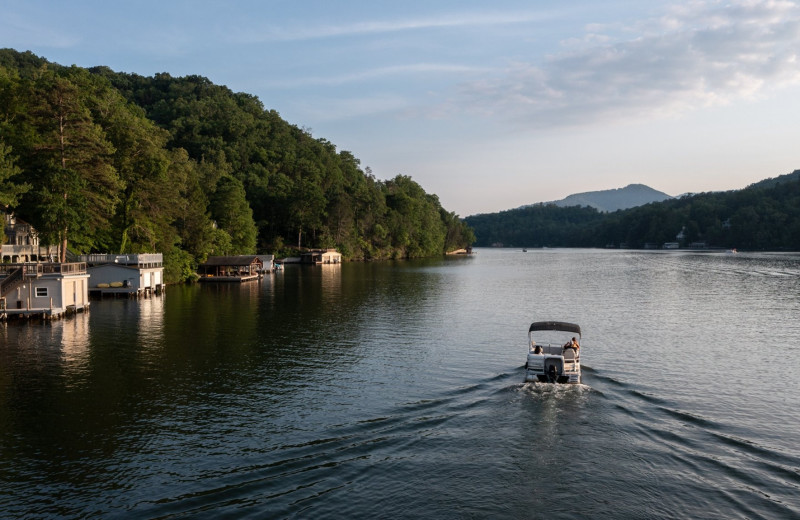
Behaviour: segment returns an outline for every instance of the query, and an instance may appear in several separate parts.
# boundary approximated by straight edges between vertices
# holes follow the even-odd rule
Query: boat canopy
[[[581,335],[581,330],[579,325],[566,322],[550,321],[533,322],[529,329],[529,333],[535,331],[565,331]]]

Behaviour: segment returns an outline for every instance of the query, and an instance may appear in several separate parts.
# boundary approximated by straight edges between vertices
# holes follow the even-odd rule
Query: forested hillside
[[[104,67],[89,69],[60,66],[30,53],[4,49],[0,51],[0,203],[38,229],[44,242],[77,252],[163,252],[169,281],[187,278],[208,255],[287,252],[289,247],[336,247],[349,259],[416,257],[436,255],[471,244],[475,235],[457,216],[441,207],[440,201],[405,174],[381,182],[354,155],[287,122],[252,95],[233,92],[200,76],[174,78],[165,73],[150,77],[119,73]]]
[[[464,219],[475,231],[478,246],[503,245],[507,247],[600,247],[625,245],[632,248],[640,248],[650,243],[660,247],[667,242],[679,242],[681,246],[703,241],[707,246],[756,250],[800,250],[800,172],[796,172],[758,183],[744,189],[726,192],[697,194],[611,213],[601,213],[593,208],[581,207],[560,208],[554,205],[539,205],[497,213],[471,216]]]

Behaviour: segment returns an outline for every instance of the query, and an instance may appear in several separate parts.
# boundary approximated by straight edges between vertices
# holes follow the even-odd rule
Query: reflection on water
[[[86,365],[88,356],[88,341],[89,329],[88,320],[84,315],[81,319],[61,320],[51,325],[52,329],[61,331],[61,346],[63,353],[66,366],[80,367]]]
[[[472,258],[289,267],[258,282],[171,287],[161,298],[94,301],[90,312],[56,322],[0,325],[0,510],[10,517],[134,516],[139,517],[452,517],[779,518],[800,516],[800,454],[796,446],[800,376],[800,256],[791,254],[717,254],[576,250],[480,250]],[[583,386],[523,385],[528,325],[551,318],[582,325]]]

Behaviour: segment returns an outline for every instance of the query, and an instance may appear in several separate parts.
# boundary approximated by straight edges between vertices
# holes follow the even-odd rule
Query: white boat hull
[[[562,384],[581,384],[581,379],[580,361],[568,355],[566,360],[564,355],[548,354],[541,354],[529,353],[527,358],[525,382],[559,383]]]

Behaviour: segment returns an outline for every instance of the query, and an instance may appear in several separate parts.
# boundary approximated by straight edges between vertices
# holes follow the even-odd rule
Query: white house
[[[49,262],[57,261],[58,254],[58,247],[40,246],[38,233],[31,225],[12,214],[6,213],[4,217],[4,230],[8,243],[0,245],[0,260],[4,263]]]
[[[0,264],[0,319],[15,316],[28,317],[37,315],[47,318],[58,318],[65,314],[82,311],[89,308],[88,287],[89,275],[86,271],[86,264],[81,262],[74,263],[10,263]]]

